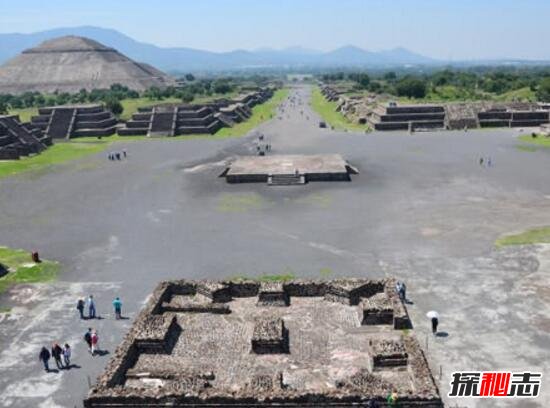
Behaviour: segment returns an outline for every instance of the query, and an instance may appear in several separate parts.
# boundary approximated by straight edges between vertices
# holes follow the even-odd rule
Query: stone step
[[[268,176],[268,185],[301,185],[305,184],[305,176],[301,175],[296,175],[292,174],[284,175],[272,175]]]

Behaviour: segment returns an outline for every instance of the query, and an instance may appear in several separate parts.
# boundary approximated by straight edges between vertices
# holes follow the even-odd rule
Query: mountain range
[[[61,28],[27,34],[13,33],[0,33],[0,65],[24,50],[35,46],[43,41],[62,36],[73,35],[90,38],[115,49],[137,61],[147,63],[165,71],[175,73],[209,71],[227,71],[257,68],[270,69],[288,68],[292,69],[309,68],[381,68],[411,66],[440,66],[449,65],[460,66],[485,65],[550,65],[549,61],[535,61],[511,59],[464,61],[442,61],[418,54],[401,47],[383,51],[370,51],[351,45],[344,46],[327,52],[297,47],[291,47],[279,50],[270,48],[262,48],[254,50],[236,50],[228,52],[215,52],[182,47],[161,47],[137,41],[126,35],[115,30],[90,26]]]
[[[115,30],[89,26],[62,28],[27,34],[13,33],[0,34],[0,64],[27,49],[33,47],[46,40],[67,35],[76,35],[90,38],[115,49],[135,60],[147,63],[166,71],[196,71],[231,70],[253,68],[350,67],[416,65],[425,65],[437,63],[438,61],[401,48],[378,52],[369,51],[353,46],[346,46],[327,52],[295,47],[280,50],[265,48],[254,50],[236,50],[228,52],[214,52],[182,47],[161,47],[137,41]]]

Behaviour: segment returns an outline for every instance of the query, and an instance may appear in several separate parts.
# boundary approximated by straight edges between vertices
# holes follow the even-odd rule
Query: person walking
[[[396,292],[399,296],[402,301],[402,283],[399,281],[397,281],[395,286],[395,290]]]
[[[63,356],[65,367],[68,368],[70,367],[71,351],[70,345],[66,343],[64,346],[63,351]]]
[[[483,166],[484,159],[482,158],[484,157],[480,157],[479,164],[481,166]]]
[[[51,355],[54,359],[57,367],[59,369],[63,369],[62,358],[63,353],[63,349],[60,347],[58,343],[53,343],[51,351]]]
[[[39,360],[43,363],[45,371],[47,372],[51,371],[49,369],[49,361],[51,356],[50,353],[47,348],[43,346],[39,354]]]
[[[439,323],[438,317],[432,317],[431,321],[432,325],[432,332],[435,336],[437,333],[438,322]]]
[[[98,349],[98,335],[96,330],[94,329],[91,334],[91,353],[93,357]]]
[[[96,317],[96,311],[95,302],[93,298],[93,295],[89,295],[87,302],[88,306],[89,318],[92,319]]]
[[[124,159],[125,158],[127,158],[127,153],[126,149],[123,149],[122,151]]]
[[[487,165],[488,167],[492,167],[492,162],[491,157],[488,157],[487,160]]]
[[[401,288],[400,297],[403,302],[406,302],[406,286],[404,282],[401,282]]]
[[[113,301],[113,305],[115,314],[115,317],[118,321],[121,317],[121,311],[122,303],[119,297],[116,297]]]
[[[85,307],[85,303],[83,299],[78,299],[76,308],[79,312],[80,316],[80,319],[84,319],[84,314],[83,312]]]
[[[92,328],[88,328],[88,331],[85,333],[84,338],[85,342],[87,343],[88,349],[89,352],[92,353]]]

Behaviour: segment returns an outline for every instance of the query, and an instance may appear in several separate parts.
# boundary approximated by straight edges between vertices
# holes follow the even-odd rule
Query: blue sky
[[[510,57],[536,59],[550,59],[550,0],[313,0],[97,0],[91,1],[69,0],[0,0],[0,32],[33,32],[52,28],[91,25],[116,29],[138,40],[162,46],[181,46],[218,51],[266,47],[279,48],[295,46],[327,50],[350,44],[371,50],[389,49],[400,46],[428,56],[449,59],[491,58]]]

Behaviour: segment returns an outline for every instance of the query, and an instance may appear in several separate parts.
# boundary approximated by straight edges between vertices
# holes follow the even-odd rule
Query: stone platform
[[[274,185],[281,184],[302,184],[312,181],[351,181],[350,174],[355,174],[359,172],[354,168],[338,154],[327,154],[323,155],[284,155],[262,156],[242,156],[233,161],[222,175],[228,183],[262,182]]]
[[[402,334],[403,321],[409,321],[406,308],[394,291],[395,280],[346,279],[327,281],[296,280],[277,283],[276,291],[291,299],[287,307],[273,307],[257,301],[266,285],[253,281],[172,281],[160,283],[152,296],[84,402],[84,407],[222,407],[314,407],[324,406],[341,407],[364,406],[370,401],[384,402],[388,393],[395,390],[399,395],[400,407],[442,407],[441,398],[421,349],[413,333]],[[364,326],[362,302],[374,296],[384,298],[384,303],[393,309],[393,320]],[[225,293],[223,302],[227,310],[223,314],[207,306],[219,307],[220,303],[202,294],[205,286]]]

